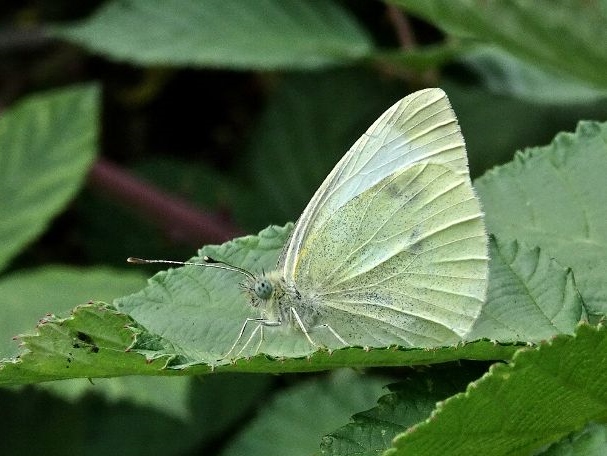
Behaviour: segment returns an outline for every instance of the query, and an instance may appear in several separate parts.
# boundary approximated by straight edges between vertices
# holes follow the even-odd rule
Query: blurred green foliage
[[[463,130],[474,178],[512,159],[516,150],[549,143],[560,131],[573,131],[580,120],[607,119],[607,7],[605,2],[544,1],[400,0],[394,2],[289,0],[92,0],[85,2],[26,2],[22,5],[3,5],[0,34],[0,197],[1,326],[0,352],[9,357],[18,351],[12,335],[35,331],[36,321],[50,313],[66,316],[68,310],[89,300],[110,300],[142,288],[145,274],[123,264],[128,255],[178,259],[190,258],[201,243],[157,225],[150,215],[104,181],[85,185],[96,155],[120,164],[123,169],[248,233],[271,225],[295,221],[324,177],[365,128],[391,103],[418,88],[436,86],[447,91]],[[80,379],[0,391],[3,448],[7,454],[151,454],[232,454],[228,448],[250,448],[247,454],[268,454],[259,441],[302,442],[301,451],[333,454],[371,453],[392,447],[391,437],[426,418],[435,401],[447,399],[486,371],[486,366],[447,365],[420,376],[404,368],[381,372],[381,379],[415,377],[418,388],[412,398],[395,397],[397,386],[364,416],[388,412],[392,431],[377,428],[370,438],[361,416],[345,431],[337,426],[330,436],[345,436],[351,446],[329,445],[322,425],[371,407],[365,401],[347,400],[349,391],[374,391],[369,397],[378,399],[376,370],[363,375],[296,375],[272,378],[261,375],[225,374],[194,378],[122,378],[88,381]],[[553,256],[580,275],[598,316],[605,305],[601,258],[607,236],[602,225],[588,234],[594,267],[562,246],[549,250],[563,223],[584,219],[571,211],[591,199],[592,217],[600,220],[604,186],[596,176],[604,167],[604,151],[597,146],[585,174],[555,172],[581,188],[585,176],[594,175],[578,198],[563,204],[558,198],[539,204],[499,192],[502,181],[490,173],[478,182],[481,195],[504,207],[491,230],[547,250],[541,258]],[[515,431],[497,445],[495,440],[484,453],[605,454],[605,426],[588,422],[605,422],[604,384],[598,383],[589,402],[575,387],[564,391],[570,408],[553,414],[572,419],[554,434],[543,428],[521,449]],[[604,331],[557,339],[570,360],[562,381],[571,380],[577,371],[597,375],[591,368],[576,368],[574,354],[586,344],[598,355],[606,351]],[[538,206],[560,215],[542,235],[518,230],[523,207],[532,213]],[[466,454],[466,430],[475,424],[458,414],[451,446],[440,454]],[[537,179],[533,173],[514,172],[516,161],[497,171],[514,186]],[[415,421],[396,419],[424,399],[433,401]],[[465,380],[437,395],[431,375]],[[511,372],[494,368],[484,385],[499,385]],[[524,401],[503,420],[513,423],[532,406]],[[339,391],[323,401],[335,414],[314,407],[322,391]],[[557,195],[548,182],[535,181],[539,195]],[[286,425],[290,416],[311,418],[307,426]],[[519,378],[539,391],[538,376]],[[583,168],[583,158],[576,156],[573,171]],[[498,410],[502,404],[487,402],[483,409]],[[468,393],[449,403],[471,400]],[[297,454],[276,446],[277,454]],[[326,418],[314,424],[315,412]],[[256,419],[255,406],[264,411]]]

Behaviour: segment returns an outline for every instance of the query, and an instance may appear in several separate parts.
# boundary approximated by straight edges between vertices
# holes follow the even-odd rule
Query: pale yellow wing
[[[398,102],[385,112],[354,145],[336,166],[316,193],[302,215],[282,256],[280,266],[287,281],[292,281],[307,300],[322,310],[322,323],[328,324],[349,342],[364,345],[383,345],[393,343],[416,346],[429,346],[451,343],[468,332],[479,313],[485,298],[488,264],[486,235],[479,202],[474,193],[469,176],[464,141],[446,95],[439,89],[429,89],[412,94]]]

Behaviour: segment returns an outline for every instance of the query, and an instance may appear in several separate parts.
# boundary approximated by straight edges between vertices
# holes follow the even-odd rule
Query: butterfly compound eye
[[[261,299],[269,299],[273,291],[273,287],[270,281],[266,278],[261,278],[255,281],[254,288],[255,294]]]

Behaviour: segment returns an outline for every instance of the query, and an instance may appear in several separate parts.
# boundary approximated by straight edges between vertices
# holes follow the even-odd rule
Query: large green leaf
[[[389,0],[406,8],[409,12],[421,16],[452,34],[496,45],[519,58],[569,77],[575,77],[598,87],[607,87],[607,47],[597,44],[607,42],[607,9],[602,2],[581,2],[572,0],[501,1],[467,0]]]
[[[6,265],[23,247],[34,240],[80,188],[95,156],[98,130],[98,89],[95,85],[59,90],[30,97],[5,112],[0,119],[0,225],[0,269]]]
[[[481,454],[485,455],[528,454],[562,438],[590,423],[607,419],[607,329],[581,325],[575,336],[560,335],[536,348],[523,348],[517,352],[510,363],[493,365],[487,374],[467,387],[466,392],[447,398],[453,391],[451,384],[459,380],[459,376],[451,374],[438,379],[392,386],[393,393],[380,400],[379,407],[354,417],[354,423],[332,433],[322,442],[326,455],[371,455],[390,447],[390,442],[394,437],[393,446],[385,455],[460,455]]]
[[[486,212],[486,220],[489,231],[504,239],[516,239],[532,246],[539,246],[548,254],[558,260],[560,264],[573,269],[577,285],[589,312],[605,315],[607,311],[607,218],[605,211],[607,163],[607,124],[581,122],[575,134],[559,134],[549,146],[531,149],[518,153],[511,163],[492,170],[474,182]]]
[[[254,356],[257,352],[257,339],[248,344],[246,352],[226,355],[239,336],[239,332],[246,318],[253,318],[260,315],[247,301],[238,284],[239,276],[233,272],[192,266],[160,273],[150,280],[149,286],[137,294],[120,299],[115,302],[118,309],[125,312],[152,334],[161,337],[169,351],[157,353],[180,356],[174,366],[204,363],[220,366],[229,364],[229,359]],[[362,363],[366,365],[389,364],[395,365],[417,363],[428,351],[396,351],[374,350],[364,355],[355,349],[337,350],[330,355],[311,346],[303,334],[267,328],[259,352],[269,354],[274,357],[293,357],[296,366],[302,358],[316,352],[316,358],[296,369],[318,370],[345,365]],[[204,255],[223,260],[251,271],[271,270],[292,227],[288,224],[286,228],[270,227],[258,235],[240,238],[220,246],[207,246],[200,251],[200,256],[190,261],[201,263]],[[480,359],[487,359],[488,353],[483,354],[480,347],[463,346],[458,349],[454,347],[432,351],[434,362],[468,356],[477,349]],[[254,371],[269,368],[251,361],[230,367]],[[282,369],[287,371],[291,368],[283,362]],[[135,344],[133,349],[138,350],[139,346]],[[496,352],[497,359],[503,359]],[[263,358],[256,357],[260,363]]]
[[[79,24],[60,26],[53,29],[56,35],[82,45],[93,51],[116,59],[144,65],[190,65],[238,69],[314,68],[346,63],[371,53],[372,46],[365,32],[348,13],[332,1],[288,0],[227,1],[221,0],[115,0],[105,4],[97,13]]]

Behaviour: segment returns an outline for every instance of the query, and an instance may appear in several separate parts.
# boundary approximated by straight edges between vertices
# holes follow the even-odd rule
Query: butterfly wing
[[[302,215],[279,262],[287,281],[292,281],[304,297],[321,309],[324,323],[328,324],[351,344],[382,345],[393,343],[415,346],[435,346],[456,341],[468,332],[479,313],[485,298],[488,266],[487,241],[480,205],[470,182],[464,141],[445,93],[439,89],[427,89],[408,96],[389,108],[354,145],[336,166],[316,193]]]

